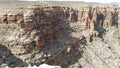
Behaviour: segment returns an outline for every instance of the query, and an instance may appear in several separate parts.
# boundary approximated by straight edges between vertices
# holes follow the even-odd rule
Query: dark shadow
[[[114,26],[118,27],[118,15],[119,15],[117,11],[113,12],[115,13],[111,12],[112,18],[112,26]]]
[[[99,36],[100,37],[102,38],[102,36],[105,32],[106,30],[102,27],[101,27],[97,24],[95,24],[95,30],[99,32],[100,33]]]
[[[101,27],[102,27],[104,22],[105,16],[101,13],[99,14],[97,14],[97,24]]]
[[[43,46],[39,52],[35,52],[34,56],[35,55],[39,54],[43,52],[43,53],[47,55],[43,55],[41,58],[37,59],[31,63],[31,65],[35,65],[34,64],[38,66],[41,64],[46,63],[50,65],[59,65],[63,68],[69,68],[67,67],[73,64],[78,63],[78,60],[82,57],[83,51],[80,50],[81,45],[85,45],[86,43],[86,41],[84,37],[82,40],[82,42],[81,40],[70,35],[73,31],[74,32],[76,31],[70,26],[70,22],[67,20],[68,21],[63,21],[59,19],[57,19],[53,21],[52,24],[54,25],[55,31],[54,30],[55,34],[54,32],[55,36],[55,40],[57,40],[53,43],[49,43],[49,42],[45,45]],[[82,68],[81,64],[79,64],[79,68]],[[33,58],[35,56],[31,57]],[[84,39],[84,42],[83,40]]]
[[[27,64],[13,55],[8,48],[3,45],[0,44],[0,66],[3,64],[7,64],[8,66],[12,66],[11,65],[15,67],[22,67],[27,66]]]
[[[95,23],[95,30],[99,32],[100,33],[99,36],[100,37],[102,38],[103,33],[104,35],[105,29],[103,27],[104,22],[105,18],[105,17],[102,13],[98,13],[100,14],[97,14],[97,23]]]
[[[100,14],[97,14],[97,23],[95,25],[95,30],[99,31],[101,39],[102,37],[102,36],[105,32],[106,31],[104,27],[103,29],[103,24],[107,22],[104,22],[105,18],[105,17],[102,13],[98,13]],[[112,19],[112,23],[111,26],[115,26],[118,27],[118,13],[116,8],[114,12],[111,12]],[[110,23],[110,22],[109,21],[109,23]]]

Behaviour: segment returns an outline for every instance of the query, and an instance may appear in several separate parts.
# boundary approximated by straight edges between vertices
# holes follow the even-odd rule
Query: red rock
[[[35,26],[36,22],[34,21],[32,22],[24,22],[26,30],[27,29],[31,29]]]
[[[7,14],[4,14],[2,18],[2,22],[4,23],[8,23]]]
[[[36,37],[35,39],[36,47],[35,45],[35,50],[39,50],[45,43],[44,39],[41,37]]]
[[[7,17],[9,22],[13,22],[17,21],[17,15],[13,14],[8,14],[8,16]]]
[[[46,42],[54,42],[55,39],[53,35],[45,35],[44,38]]]
[[[43,29],[43,34],[46,35],[53,34],[53,29]]]
[[[22,13],[18,13],[16,18],[18,19],[16,20],[19,20],[23,18],[23,14]]]

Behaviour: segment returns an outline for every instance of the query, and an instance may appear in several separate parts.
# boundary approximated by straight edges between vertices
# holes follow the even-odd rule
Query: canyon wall
[[[107,53],[105,55],[103,51],[107,52],[107,50],[106,49],[108,49],[108,53],[112,53],[112,51],[110,48],[114,47],[116,53],[120,53],[117,47],[119,44],[119,31],[117,28],[120,28],[120,22],[119,17],[120,19],[120,13],[119,9],[120,9],[118,6],[96,6],[80,7],[77,9],[69,7],[59,6],[45,6],[35,5],[37,6],[27,7],[14,8],[1,9],[0,13],[0,42],[1,48],[5,46],[6,46],[4,50],[1,50],[1,54],[3,57],[7,47],[9,52],[11,52],[10,55],[12,54],[16,55],[11,57],[14,58],[19,58],[19,60],[23,60],[20,62],[24,64],[23,62],[27,63],[25,66],[28,64],[38,65],[44,63],[58,65],[62,66],[63,68],[67,68],[68,66],[77,62],[81,64],[83,63],[86,68],[90,67],[94,67],[99,68],[99,65],[102,68],[110,67],[114,66],[118,67],[118,65],[114,65],[114,62],[110,62],[112,61],[108,59],[104,61],[108,55]],[[104,38],[103,34],[108,31],[107,36]],[[80,59],[83,50],[85,50],[82,59]],[[114,37],[115,39],[112,38],[112,40],[106,37]],[[113,44],[117,43],[115,47],[110,45],[110,44],[115,45]],[[93,57],[97,57],[98,58],[96,61],[92,60],[96,58]],[[115,55],[112,56],[116,58],[119,60],[117,56]],[[21,65],[19,62],[15,62],[16,60],[13,61],[18,64]],[[5,61],[0,61],[0,64],[4,62]],[[103,53],[106,57],[102,57]],[[9,65],[8,61],[5,60],[8,65]],[[99,41],[102,44],[98,44]],[[100,60],[97,64],[97,60]],[[115,27],[115,28],[111,28],[111,27]],[[106,29],[110,28],[110,30]],[[4,55],[8,57],[6,54]],[[9,62],[13,62],[11,61],[9,60]],[[107,64],[103,64],[104,62]],[[90,45],[92,45],[92,46],[88,46]],[[103,49],[104,46],[105,49]],[[85,64],[84,61],[83,60],[85,60]],[[111,30],[114,29],[116,30]],[[101,50],[100,54],[99,53]],[[1,57],[0,60],[2,59]]]
[[[3,24],[13,24],[17,26],[20,30],[14,34],[14,37],[9,37],[9,40],[7,46],[9,47],[14,46],[18,46],[18,49],[25,49],[29,51],[34,50],[32,49],[39,50],[43,45],[44,47],[44,44],[49,42],[53,42],[57,40],[56,36],[56,32],[60,30],[62,26],[59,26],[63,23],[74,23],[79,22],[81,27],[79,27],[85,29],[83,30],[88,30],[88,29],[92,30],[96,30],[96,31],[100,32],[100,29],[104,29],[113,26],[120,27],[119,14],[119,7],[115,6],[109,7],[98,7],[100,6],[95,7],[91,6],[82,8],[81,6],[79,10],[77,9],[69,8],[69,7],[51,6],[43,6],[45,7],[39,6],[33,6],[35,7],[25,8],[19,8],[21,11],[16,13],[10,12],[6,14],[1,14],[0,23]],[[99,33],[92,33],[94,34],[89,36],[99,36]],[[27,10],[25,11],[22,10]]]

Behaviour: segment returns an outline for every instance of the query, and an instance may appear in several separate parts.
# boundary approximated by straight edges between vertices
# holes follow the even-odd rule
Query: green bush
[[[10,64],[9,67],[11,68],[15,68],[14,64]]]

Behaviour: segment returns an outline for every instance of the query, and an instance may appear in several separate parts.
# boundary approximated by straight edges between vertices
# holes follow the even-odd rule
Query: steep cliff
[[[114,48],[116,47],[110,45],[110,43],[119,47],[119,41],[120,39],[117,39],[120,37],[119,32],[120,25],[119,16],[120,11],[119,10],[120,8],[117,6],[107,6],[101,7],[103,6],[97,6],[79,7],[79,9],[75,9],[70,7],[58,6],[43,6],[38,5],[26,8],[19,8],[9,9],[8,8],[9,12],[3,10],[4,12],[1,11],[0,20],[0,36],[1,36],[0,40],[0,44],[1,44],[7,47],[15,56],[28,64],[35,65],[39,65],[43,63],[47,63],[53,65],[59,65],[65,68],[67,67],[71,67],[78,66],[77,68],[81,66],[84,68],[88,68],[84,66],[84,62],[89,66],[97,68],[105,68],[109,67],[114,68],[112,67],[118,68],[120,64],[116,61],[117,65],[109,61],[106,61],[110,59],[105,60],[104,62],[105,57],[101,57],[103,56],[102,51],[101,53],[97,52],[97,48],[101,48],[100,51],[102,50],[102,47],[104,47],[103,51],[106,51],[107,48],[109,50],[105,53],[112,53],[114,58],[115,59],[119,61],[120,61],[119,57],[115,55],[111,52],[111,48],[114,47]],[[92,57],[96,57],[98,61],[99,62],[93,60],[95,59]],[[110,37],[115,38],[112,42]],[[111,32],[109,31],[113,31],[112,34],[108,34]],[[97,66],[93,64],[96,62]],[[117,49],[114,50],[118,53]],[[116,29],[114,30],[110,30],[112,29]],[[73,64],[77,63],[77,65]],[[9,61],[7,62],[12,62],[10,61]],[[98,46],[95,45],[97,44]],[[86,52],[84,53],[81,52]],[[95,55],[97,54],[98,56]]]

